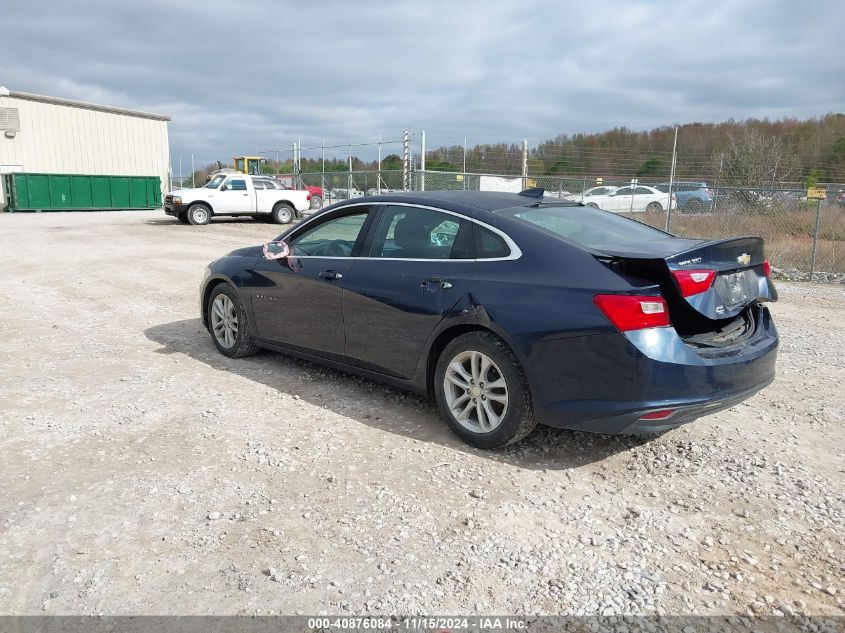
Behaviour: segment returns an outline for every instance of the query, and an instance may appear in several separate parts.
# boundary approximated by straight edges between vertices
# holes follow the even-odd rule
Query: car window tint
[[[361,211],[327,220],[307,230],[289,242],[294,255],[305,256],[346,257],[351,256],[352,250],[359,236],[367,216],[367,211]]]
[[[628,245],[638,240],[651,241],[669,238],[669,234],[646,225],[609,212],[582,206],[572,207],[549,206],[541,208],[517,207],[496,212],[531,225],[549,234],[567,239],[591,248],[601,249]]]
[[[264,183],[261,181],[254,180],[253,183],[253,188],[257,190],[261,190],[265,189]]]
[[[626,188],[621,188],[616,191],[616,195],[632,195],[632,188],[630,187],[624,187]]]
[[[638,195],[652,195],[653,193],[650,189],[641,187],[639,187],[635,189],[635,194]]]
[[[236,191],[244,191],[247,189],[245,180],[241,179],[233,179],[229,181],[228,180],[227,185],[228,189]]]
[[[482,259],[506,257],[510,254],[510,250],[504,240],[498,235],[483,227],[475,225],[476,245],[476,257]]]
[[[474,259],[474,249],[471,228],[468,222],[456,216],[427,209],[391,205],[384,209],[375,232],[370,253],[372,257],[411,259]]]

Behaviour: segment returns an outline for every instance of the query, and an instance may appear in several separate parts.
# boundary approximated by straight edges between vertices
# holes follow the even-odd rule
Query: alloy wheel
[[[494,430],[500,425],[508,411],[508,391],[505,379],[501,371],[492,359],[485,354],[477,351],[464,351],[454,357],[449,364],[444,375],[443,385],[446,403],[455,420],[465,428],[475,433],[486,433]]]
[[[236,309],[234,304],[230,298],[224,294],[219,294],[212,303],[211,318],[212,331],[215,338],[220,345],[227,349],[233,347],[237,339],[238,331],[238,318]]]

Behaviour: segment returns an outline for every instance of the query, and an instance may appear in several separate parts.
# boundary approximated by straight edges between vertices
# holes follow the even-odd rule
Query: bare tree
[[[721,154],[714,154],[711,160],[710,173],[720,173],[721,184],[756,191],[763,191],[780,188],[797,179],[800,173],[800,164],[795,155],[791,153],[780,138],[765,136],[753,128],[747,128],[730,137],[730,144],[727,151]]]

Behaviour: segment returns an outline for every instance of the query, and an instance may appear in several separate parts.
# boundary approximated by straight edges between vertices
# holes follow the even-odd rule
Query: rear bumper
[[[547,342],[555,348],[543,351],[539,370],[548,378],[537,380],[537,367],[530,377],[538,421],[547,425],[593,432],[625,434],[658,433],[733,406],[746,399],[772,382],[775,375],[778,335],[767,309],[759,307],[758,326],[752,337],[733,348],[698,350],[684,343],[671,328],[658,328],[622,334],[606,334]],[[667,409],[675,410],[669,417],[659,420],[640,420],[644,414]],[[578,358],[575,367],[560,360]]]

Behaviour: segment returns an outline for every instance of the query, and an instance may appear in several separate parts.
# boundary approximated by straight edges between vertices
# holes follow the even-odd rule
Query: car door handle
[[[429,278],[422,281],[421,284],[423,287],[427,287],[431,285],[438,285],[442,289],[448,289],[452,288],[452,283],[446,279],[444,279],[437,277],[432,277],[434,278]]]
[[[330,280],[342,279],[343,275],[340,273],[333,270],[330,270],[321,272],[318,276],[323,279]]]

